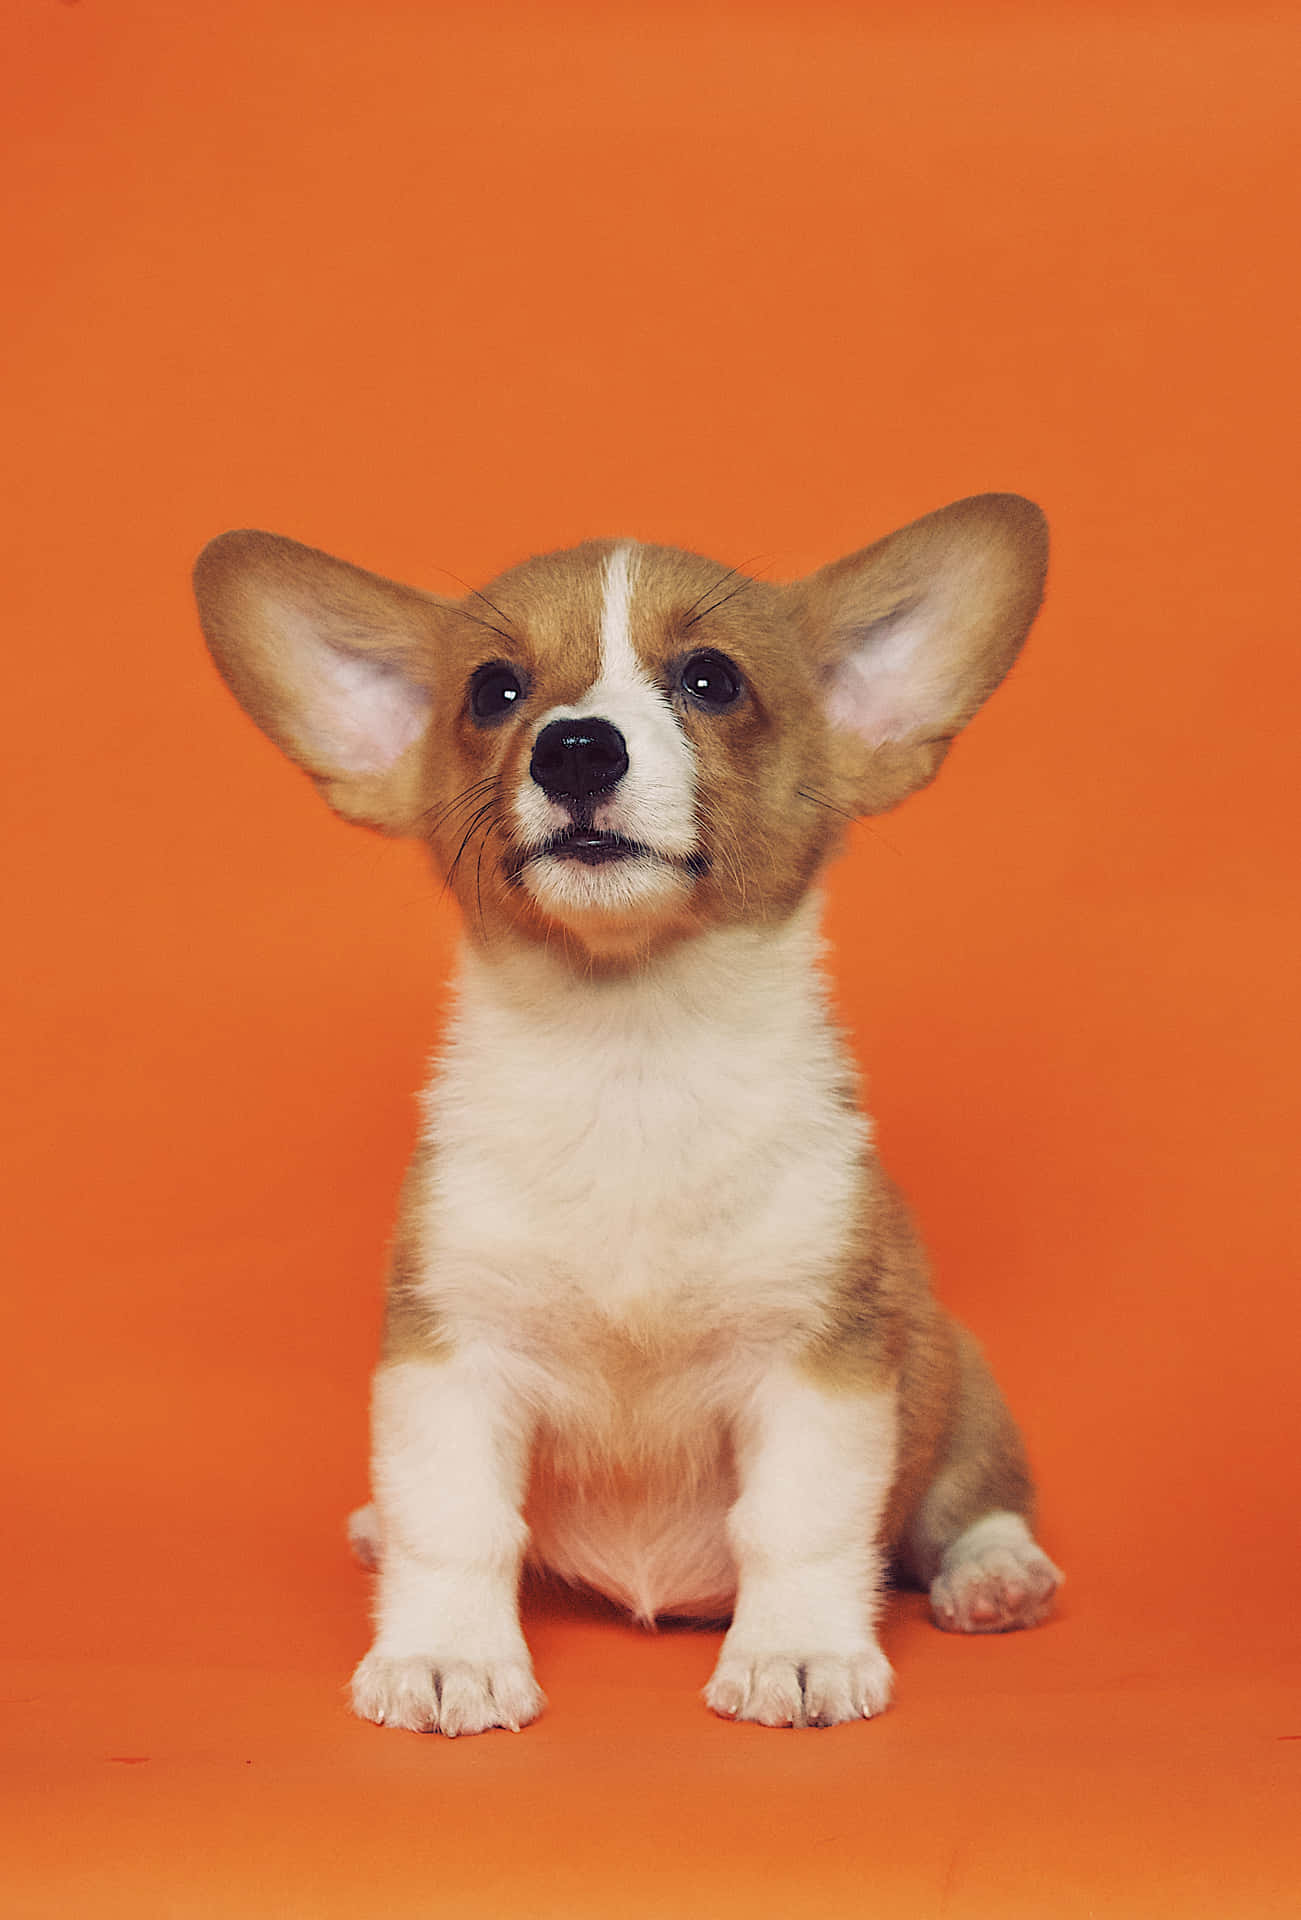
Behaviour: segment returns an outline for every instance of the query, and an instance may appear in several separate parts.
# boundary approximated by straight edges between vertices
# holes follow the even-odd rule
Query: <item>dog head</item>
[[[348,819],[427,841],[475,936],[509,928],[539,941],[559,927],[591,958],[639,952],[708,926],[781,921],[795,908],[854,816],[886,810],[934,777],[952,740],[1010,668],[1041,601],[1048,540],[1039,509],[1015,495],[988,495],[958,502],[792,584],[769,583],[680,550],[601,541],[532,559],[456,602],[390,582],[287,539],[260,532],[226,533],[203,551],[194,576],[202,626],[217,665],[245,709]]]

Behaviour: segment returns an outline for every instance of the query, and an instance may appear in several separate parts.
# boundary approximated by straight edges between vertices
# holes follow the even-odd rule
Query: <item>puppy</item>
[[[384,1725],[456,1735],[525,1725],[544,1705],[521,1631],[517,1594],[524,1557],[614,1599],[647,1623],[666,1614],[732,1620],[704,1698],[719,1715],[774,1726],[825,1726],[882,1712],[893,1680],[875,1631],[888,1567],[926,1586],[940,1627],[997,1632],[1041,1621],[1061,1577],[1030,1533],[1032,1489],[1019,1437],[978,1347],[931,1299],[922,1252],[877,1154],[820,967],[818,881],[852,818],[892,807],[935,776],[951,741],[1009,670],[1040,603],[1048,543],[1041,513],[1016,495],[963,499],[798,582],[774,585],[679,550],[602,540],[531,559],[459,602],[432,596],[266,532],[228,532],[206,548],[195,570],[201,623],[218,668],[245,709],[347,819],[425,841],[466,922],[457,997],[401,1200],[373,1398],[373,1503],[350,1522],[355,1547],[378,1568],[375,1640],[351,1682],[356,1713]]]

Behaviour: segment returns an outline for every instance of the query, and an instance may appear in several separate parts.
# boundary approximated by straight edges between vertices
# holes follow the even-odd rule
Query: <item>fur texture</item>
[[[374,1503],[349,1523],[359,1556],[378,1567],[375,1644],[353,1678],[356,1711],[384,1724],[457,1733],[524,1725],[542,1706],[517,1615],[523,1557],[607,1594],[639,1616],[732,1617],[707,1701],[718,1713],[772,1725],[821,1725],[880,1712],[892,1682],[874,1633],[887,1565],[928,1584],[941,1626],[987,1632],[1041,1619],[1059,1578],[1028,1530],[1032,1491],[1017,1433],[974,1342],[937,1308],[905,1210],[878,1165],[846,1047],[829,1014],[820,962],[817,879],[850,817],[891,805],[934,775],[950,741],[1008,669],[1039,602],[1046,554],[1042,518],[1027,502],[999,495],[959,503],[791,587],[760,582],[679,551],[602,542],[529,561],[459,604],[415,592],[267,534],[228,534],[205,551],[196,574],[201,617],[217,663],[248,710],[348,818],[425,838],[467,921],[456,1001],[401,1204],[374,1402]]]

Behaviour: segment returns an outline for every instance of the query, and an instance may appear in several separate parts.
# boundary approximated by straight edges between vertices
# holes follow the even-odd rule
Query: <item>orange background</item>
[[[7,237],[6,881],[13,1004],[4,1409],[11,1486],[0,1707],[6,1766],[0,1909],[43,1915],[1016,1916],[1290,1915],[1301,1878],[1296,1191],[1296,231],[1298,15],[1249,5],[440,6],[429,0],[11,0],[4,27]],[[718,1636],[639,1632],[579,1600],[533,1599],[531,1635],[551,1709],[531,1732],[455,1743],[379,1732],[346,1716],[340,1689],[366,1638],[364,1586],[340,1545],[343,1513],[364,1494],[365,1406],[383,1247],[454,934],[414,851],[342,828],[239,715],[203,657],[187,592],[189,560],[218,529],[262,524],[435,589],[586,534],[627,532],[794,574],[965,492],[1020,489],[1046,505],[1057,541],[1049,600],[1023,662],[928,794],[856,838],[832,885],[839,993],[870,1072],[887,1160],[915,1203],[948,1301],[981,1331],[1025,1425],[1044,1487],[1044,1540],[1071,1576],[1057,1622],[1036,1634],[967,1642],[932,1631],[919,1595],[895,1599],[886,1632],[899,1702],[882,1722],[798,1737],[714,1722],[698,1702]]]

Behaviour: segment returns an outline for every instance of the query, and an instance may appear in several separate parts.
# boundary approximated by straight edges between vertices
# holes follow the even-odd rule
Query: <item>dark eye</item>
[[[739,668],[723,654],[712,650],[704,650],[691,655],[682,668],[680,682],[684,691],[705,707],[721,709],[734,704],[742,692],[743,682]]]
[[[497,719],[510,712],[524,697],[525,691],[521,676],[514,668],[503,662],[491,662],[479,667],[471,677],[469,699],[471,711],[477,720],[488,721]]]

